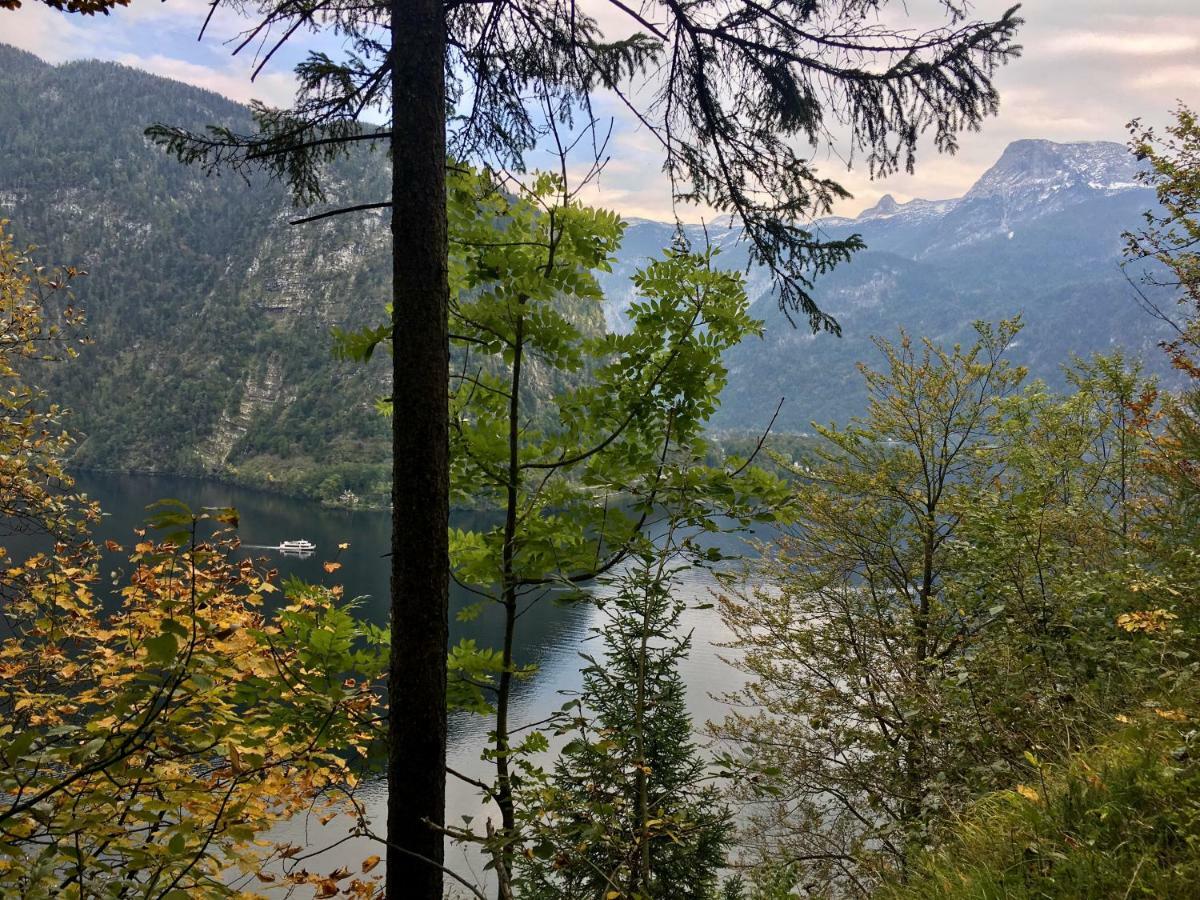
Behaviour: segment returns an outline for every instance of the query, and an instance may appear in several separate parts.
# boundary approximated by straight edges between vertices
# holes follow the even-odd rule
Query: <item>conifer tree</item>
[[[571,737],[557,760],[553,781],[528,803],[536,821],[534,852],[521,859],[521,896],[536,900],[583,900],[610,895],[668,900],[704,900],[718,896],[718,876],[732,832],[730,816],[713,785],[706,783],[706,765],[693,738],[684,682],[678,668],[691,649],[691,634],[680,631],[679,620],[685,606],[676,595],[678,571],[667,568],[677,551],[669,546],[646,549],[612,585],[613,594],[600,603],[605,616],[592,633],[603,641],[603,657],[585,656],[582,693],[574,705],[565,730]]]
[[[734,215],[754,260],[774,273],[781,307],[806,314],[813,327],[836,331],[837,323],[814,304],[812,278],[850,257],[860,240],[825,241],[806,224],[848,193],[815,171],[806,152],[844,131],[847,153],[862,156],[874,176],[913,166],[919,137],[927,133],[940,151],[954,151],[959,133],[976,128],[999,106],[993,71],[1018,52],[1016,7],[993,20],[968,21],[965,0],[941,0],[944,23],[921,33],[885,23],[880,14],[894,8],[884,0],[786,0],[765,6],[751,0],[662,1],[634,8],[615,0],[602,7],[621,24],[610,30],[572,0],[496,0],[480,3],[395,0],[391,4],[322,0],[262,0],[249,4],[225,0],[230,7],[258,15],[239,48],[261,47],[256,73],[301,29],[324,29],[343,38],[348,53],[339,62],[317,51],[300,64],[297,103],[288,111],[255,105],[258,132],[244,135],[217,126],[200,135],[159,125],[150,134],[183,159],[215,170],[261,168],[286,181],[301,204],[325,200],[319,165],[360,143],[390,145],[393,186],[390,199],[368,199],[315,217],[375,207],[392,209],[394,370],[393,395],[406,411],[393,419],[392,654],[389,785],[389,897],[440,897],[444,800],[446,614],[447,610],[447,252],[444,169],[449,157],[516,169],[547,134],[547,119],[587,129],[595,94],[612,95],[657,141],[674,197]],[[388,121],[381,127],[365,124],[380,107]]]

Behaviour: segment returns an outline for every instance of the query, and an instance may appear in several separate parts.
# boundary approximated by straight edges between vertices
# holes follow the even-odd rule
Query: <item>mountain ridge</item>
[[[146,143],[142,130],[157,120],[197,128],[213,122],[248,126],[247,109],[215,93],[114,63],[82,62],[56,66],[0,44],[0,119],[13,125],[0,133],[0,217],[12,218],[18,241],[40,244],[39,260],[80,266],[92,272],[79,288],[97,343],[74,365],[45,372],[46,385],[75,411],[76,428],[85,435],[76,462],[93,467],[219,475],[322,497],[386,496],[388,428],[372,409],[373,399],[390,390],[387,367],[377,361],[367,368],[332,361],[329,330],[375,322],[383,309],[390,275],[386,221],[380,214],[338,217],[298,229],[286,224],[295,215],[282,188],[259,178],[207,178]],[[842,340],[793,327],[778,309],[768,273],[750,266],[746,284],[767,334],[729,353],[730,379],[715,424],[722,428],[762,428],[782,395],[790,398],[777,425],[787,431],[861,412],[863,399],[855,363],[873,358],[869,335],[894,336],[899,327],[943,341],[965,339],[972,320],[1025,313],[1030,324],[1014,357],[1047,378],[1068,354],[1111,347],[1114,334],[1152,361],[1159,358],[1153,324],[1136,309],[1119,269],[1122,228],[1135,227],[1154,195],[1130,180],[1134,163],[1118,143],[1015,142],[961,199],[880,201],[854,219],[831,217],[814,223],[829,238],[861,233],[869,247],[817,283],[815,299],[843,325]],[[629,275],[674,240],[674,224],[630,218],[621,251],[603,282],[609,327],[619,327],[633,295]],[[386,194],[386,168],[367,153],[339,163],[336,201],[357,202]],[[736,229],[722,221],[684,229],[696,245],[707,239],[721,249],[720,264],[745,270],[748,256]]]
[[[1142,313],[1124,276],[1122,231],[1138,227],[1143,211],[1156,206],[1155,194],[1137,181],[1138,164],[1123,145],[1106,141],[1055,142],[1039,139],[1014,140],[961,197],[938,200],[913,199],[902,204],[889,194],[855,217],[825,216],[813,225],[827,239],[861,236],[867,248],[815,283],[816,302],[839,321],[842,339],[797,329],[778,308],[768,277],[748,263],[736,230],[708,229],[707,236],[721,247],[724,266],[746,270],[755,313],[766,323],[764,338],[745,342],[727,355],[731,375],[714,422],[719,429],[764,428],[781,397],[788,397],[776,425],[783,430],[805,432],[818,423],[863,413],[866,400],[856,363],[876,360],[871,336],[895,337],[900,329],[946,343],[971,341],[971,322],[1022,315],[1027,327],[1012,352],[1015,361],[1029,365],[1033,376],[1061,384],[1061,365],[1072,357],[1121,348],[1145,361],[1153,372],[1169,371],[1156,343],[1167,335],[1163,326]],[[640,221],[630,226],[621,262],[603,284],[611,300],[609,326],[621,329],[623,310],[633,298],[622,284],[634,258],[670,238],[673,227]],[[695,244],[702,244],[706,233],[691,225],[684,232]]]

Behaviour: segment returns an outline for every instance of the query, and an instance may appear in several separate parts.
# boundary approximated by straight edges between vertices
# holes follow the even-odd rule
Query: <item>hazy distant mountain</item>
[[[41,244],[41,258],[88,269],[79,289],[95,342],[76,363],[47,371],[46,383],[75,413],[74,426],[85,434],[80,461],[108,468],[234,474],[254,482],[275,477],[300,482],[309,493],[372,492],[386,476],[388,430],[370,406],[389,387],[382,359],[367,369],[331,360],[329,328],[375,321],[382,313],[389,273],[386,220],[378,214],[346,216],[295,229],[286,223],[294,214],[279,186],[204,175],[169,158],[143,138],[144,127],[158,120],[197,128],[213,121],[246,125],[246,108],[206,91],[111,63],[81,62],[52,67],[31,55],[0,44],[0,217],[11,218],[18,241]],[[861,409],[862,393],[854,362],[872,358],[870,334],[894,335],[899,326],[942,340],[968,339],[971,320],[1023,313],[1028,324],[1014,356],[1048,376],[1067,355],[1122,345],[1158,361],[1153,322],[1137,309],[1119,269],[1122,230],[1135,225],[1153,196],[1135,184],[1133,162],[1121,145],[1019,141],[961,199],[899,203],[888,196],[856,218],[828,218],[818,224],[831,237],[860,232],[870,248],[819,282],[817,299],[844,327],[842,340],[792,327],[778,311],[765,272],[750,271],[749,286],[768,333],[729,354],[732,376],[717,423],[721,427],[761,427],[781,396],[789,397],[780,426],[803,431],[811,419],[842,418]],[[672,241],[672,225],[633,219],[613,273],[604,277],[609,325],[620,328],[632,294],[628,275]],[[362,201],[387,195],[384,157],[364,155],[341,164],[335,173],[341,201]],[[726,221],[707,229],[729,266],[744,267],[746,250]],[[688,227],[692,241],[703,241],[703,229]]]
[[[860,233],[868,247],[817,284],[818,305],[838,318],[844,337],[811,334],[802,320],[793,328],[781,314],[762,271],[749,272],[755,313],[767,322],[766,337],[740,345],[729,356],[732,373],[716,423],[719,427],[761,427],[782,397],[787,397],[779,427],[805,431],[812,420],[827,421],[862,411],[865,399],[856,362],[877,360],[870,336],[895,336],[902,326],[913,336],[928,336],[944,342],[970,341],[972,321],[1022,315],[1027,324],[1012,354],[1036,375],[1056,382],[1061,364],[1073,353],[1083,355],[1119,347],[1144,356],[1153,368],[1163,366],[1156,344],[1164,335],[1157,323],[1139,309],[1121,269],[1122,231],[1139,225],[1141,212],[1154,205],[1154,195],[1135,181],[1135,161],[1122,144],[1103,142],[1061,144],[1040,140],[1015,141],[962,198],[899,203],[889,195],[855,218],[828,217],[817,224],[830,238]],[[621,268],[605,286],[613,298],[614,320],[629,298],[619,279],[637,258],[671,239],[671,226],[641,221],[631,226]],[[724,248],[730,266],[745,267],[746,256],[734,230],[709,228],[709,237]],[[692,241],[703,241],[700,229],[687,229]]]

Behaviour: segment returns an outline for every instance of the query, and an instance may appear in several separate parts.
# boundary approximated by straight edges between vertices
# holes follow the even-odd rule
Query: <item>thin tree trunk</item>
[[[636,696],[635,701],[635,756],[637,767],[635,775],[636,792],[636,812],[639,835],[638,840],[638,864],[631,868],[635,874],[632,881],[630,894],[635,894],[638,889],[648,889],[650,878],[649,793],[645,739],[646,715],[646,691],[650,604],[653,600],[651,583],[644,587],[640,639],[638,651]],[[661,578],[662,565],[660,561],[659,574]],[[667,542],[672,538],[669,532]]]
[[[506,509],[502,555],[502,582],[505,628],[496,707],[496,730],[497,802],[501,812],[502,824],[501,838],[504,843],[499,852],[503,864],[497,874],[499,900],[511,896],[511,886],[505,882],[512,870],[513,848],[509,843],[515,834],[515,812],[509,760],[510,747],[508,718],[513,676],[513,651],[517,606],[515,562],[520,470],[520,395],[523,359],[524,327],[523,313],[519,313],[516,321],[510,389],[510,402],[508,424],[508,443],[509,457],[507,470]]]
[[[445,824],[446,660],[448,637],[448,288],[445,177],[445,27],[440,0],[391,0],[392,134],[393,343],[393,460],[391,572],[391,664],[389,676],[389,718],[387,900],[442,900],[443,835],[434,827]]]

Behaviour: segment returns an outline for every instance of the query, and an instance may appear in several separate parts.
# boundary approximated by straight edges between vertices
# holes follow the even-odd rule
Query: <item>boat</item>
[[[286,553],[311,553],[316,549],[316,545],[305,539],[282,541],[278,547],[279,551]]]

